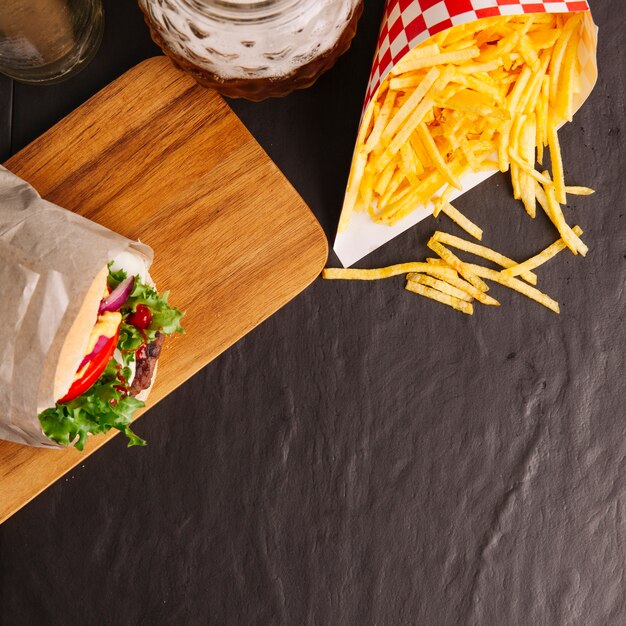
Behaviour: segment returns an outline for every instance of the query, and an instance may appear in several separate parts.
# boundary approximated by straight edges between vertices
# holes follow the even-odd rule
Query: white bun
[[[146,264],[143,258],[138,256],[137,254],[129,251],[126,251],[121,253],[114,259],[111,267],[113,271],[124,270],[128,276],[134,276],[139,275],[144,284],[148,280],[149,276]]]
[[[99,307],[105,290],[108,273],[106,266],[95,278],[62,346],[54,378],[54,398],[58,399],[64,396],[70,388],[79,365],[84,357],[90,334],[97,320]]]

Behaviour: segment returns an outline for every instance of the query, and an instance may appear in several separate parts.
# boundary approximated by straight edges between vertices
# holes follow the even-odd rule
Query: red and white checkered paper
[[[380,33],[364,104],[364,113],[372,102],[381,84],[397,63],[411,50],[429,38],[448,28],[479,19],[503,15],[513,15],[543,13],[587,12],[579,54],[583,76],[583,90],[574,104],[577,111],[591,92],[597,79],[597,29],[592,20],[589,5],[585,0],[387,0]],[[365,214],[353,215],[347,229],[337,233],[334,249],[343,264],[349,266],[402,232],[431,214],[433,206],[431,204],[417,210],[393,226],[376,224]],[[491,176],[495,171],[467,175],[462,181],[464,191],[456,193],[453,199]]]

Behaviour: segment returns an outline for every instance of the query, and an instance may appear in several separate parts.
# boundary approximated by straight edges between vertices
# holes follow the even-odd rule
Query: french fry
[[[578,37],[571,37],[567,46],[563,62],[561,86],[558,91],[558,101],[557,110],[561,119],[571,122],[573,117],[573,98],[576,89],[575,85],[577,72],[578,56]]]
[[[389,82],[389,86],[391,90],[398,91],[420,86],[424,78],[423,72],[414,72],[392,78]]]
[[[527,116],[520,134],[520,141],[519,150],[525,160],[529,161],[533,159],[535,155],[536,121],[534,114]],[[523,172],[523,176],[520,193],[521,199],[528,214],[531,218],[535,218],[536,210],[535,182],[528,173]]]
[[[515,278],[504,276],[501,272],[477,265],[468,263],[466,265],[469,272],[486,279],[491,280],[525,295],[550,309],[556,313],[560,312],[559,304],[551,298],[528,284]]]
[[[367,280],[367,281],[384,279],[412,272],[428,271],[428,264],[423,262],[410,262],[386,267],[385,268],[371,269],[335,268],[325,268],[322,272],[323,279],[338,280]]]
[[[353,167],[349,178],[345,204],[345,209],[342,213],[339,223],[338,228],[340,232],[346,229],[349,223],[353,209],[361,189],[361,183],[367,163],[367,154],[359,148],[353,162]]]
[[[414,58],[418,58],[431,57],[440,54],[440,49],[438,44],[434,43],[432,44],[424,45],[416,48],[411,56]],[[404,65],[403,60],[402,59],[392,70],[390,74],[395,75],[401,74],[412,71]]]
[[[419,273],[425,273],[436,278],[443,280],[453,285],[460,286],[453,281],[460,280],[466,283],[463,279],[459,279],[457,272],[453,269],[446,266],[434,266],[426,262],[426,266]],[[416,273],[411,272],[407,274],[407,278]],[[472,295],[470,291],[463,289],[468,294]],[[468,282],[467,284],[472,287]]]
[[[468,49],[437,54],[430,56],[412,56],[412,58],[405,58],[406,62],[402,64],[398,64],[395,69],[401,66],[399,71],[404,72],[430,67],[458,63],[479,57],[481,53],[477,47],[473,46]],[[391,73],[395,73],[393,69]]]
[[[488,291],[488,286],[475,274],[467,269],[467,264],[463,263],[460,259],[433,237],[429,241],[427,245],[432,250],[450,267],[454,269],[477,289],[484,292]]]
[[[400,152],[401,158],[401,168],[403,176],[413,185],[418,184],[418,177],[421,167],[409,142],[402,145]]]
[[[537,171],[529,162],[521,158],[516,154],[514,150],[510,149],[509,151],[509,155],[512,161],[517,165],[526,173],[537,182],[551,186],[553,185],[552,181],[546,176]]]
[[[562,156],[558,136],[556,120],[554,113],[550,113],[548,121],[548,142],[552,166],[556,199],[561,204],[566,204],[566,197],[564,175]]]
[[[574,254],[580,254],[585,257],[589,249],[572,230],[567,224],[560,206],[556,198],[556,193],[554,187],[546,185],[540,187],[537,183],[536,190],[536,196],[538,201],[548,216],[567,245]],[[548,175],[545,171],[543,175]]]
[[[439,77],[441,73],[438,69],[433,67],[424,78],[404,104],[394,115],[390,120],[384,130],[381,136],[381,140],[388,140],[393,137],[411,114],[424,98],[428,91]]]
[[[427,114],[432,108],[434,103],[432,99],[426,97],[411,114],[408,120],[389,145],[388,152],[392,155],[398,152],[403,144],[408,141],[412,133],[422,122]]]
[[[374,187],[374,191],[379,195],[384,194],[388,187],[393,177],[396,172],[396,167],[394,162],[390,161],[383,171],[379,174]]]
[[[566,186],[565,188],[566,194],[582,196],[586,196],[594,194],[595,190],[587,187],[575,186]]]
[[[484,232],[475,224],[448,202],[444,201],[441,206],[441,211],[447,215],[452,220],[470,235],[479,240],[481,240]]]
[[[418,134],[431,159],[446,181],[455,188],[462,190],[460,182],[449,167],[445,162],[425,124],[421,123],[417,128]]]
[[[505,268],[517,266],[517,262],[489,248],[437,230],[433,235],[433,239],[447,245],[475,255],[490,261]],[[537,276],[531,272],[524,272],[521,276],[527,282],[533,285],[537,285]]]
[[[383,103],[372,130],[367,139],[365,146],[365,152],[371,152],[379,142],[386,125],[387,121],[392,113],[397,94],[392,90],[388,90]]]
[[[550,65],[550,102],[553,107],[557,106],[558,91],[559,89],[561,67],[566,50],[569,41],[580,22],[579,17],[574,15],[567,20],[557,41],[555,44]]]
[[[407,281],[406,290],[429,298],[451,307],[466,314],[471,315],[473,314],[473,307],[471,303],[460,300],[431,288],[411,281]]]
[[[437,218],[444,204],[447,203],[452,192],[452,186],[448,184],[445,189],[440,196],[434,199],[434,203],[433,216]]]
[[[440,279],[459,289],[480,302],[485,305],[492,306],[500,306],[499,302],[484,292],[478,289],[464,279],[459,277],[456,271],[446,266],[444,262],[440,259],[431,259],[427,264],[429,267],[422,272]],[[411,280],[419,274],[409,273],[406,280]],[[432,263],[432,261],[441,261],[442,265]]]
[[[428,275],[412,273],[407,276],[407,281],[418,283],[432,288],[463,301],[471,302],[473,298],[467,293],[441,280]]]
[[[512,277],[517,276],[526,271],[530,271],[542,265],[551,259],[567,247],[566,242],[561,238],[546,248],[540,253],[530,258],[524,262],[516,266],[501,271],[503,276]],[[579,236],[583,233],[582,229],[576,225],[572,229],[575,234]]]

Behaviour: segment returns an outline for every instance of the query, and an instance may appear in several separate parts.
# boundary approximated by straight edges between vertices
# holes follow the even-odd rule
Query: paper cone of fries
[[[41,411],[55,404],[54,390],[55,378],[66,340],[97,277],[111,260],[124,253],[131,255],[147,272],[152,260],[152,250],[147,246],[127,239],[91,221],[42,199],[30,185],[0,166],[0,347],[0,439],[41,447],[60,447],[44,435],[38,416]]]
[[[567,122],[589,96],[597,79],[597,30],[586,1],[504,0],[388,0],[366,95],[364,109],[334,249],[344,266],[349,266],[434,212],[434,199],[444,192],[448,202],[487,179],[498,170],[508,170],[507,144],[501,137],[511,135],[511,126],[481,126],[470,136],[464,134],[463,117],[485,118],[505,121],[510,100],[545,93],[545,103],[559,97],[564,101],[557,125]],[[435,134],[425,131],[443,115],[458,120],[459,133],[451,132],[452,124],[438,127]],[[468,139],[478,146],[482,139],[482,155],[478,158],[467,144]],[[470,30],[474,39],[469,43],[458,34],[460,30]],[[568,73],[552,78],[569,57]],[[537,138],[548,144],[537,121]],[[451,154],[462,149],[464,158],[452,159]],[[497,84],[490,71],[501,69]],[[492,140],[494,151],[483,148]],[[510,90],[503,82],[511,80]],[[554,112],[543,110],[546,117]]]

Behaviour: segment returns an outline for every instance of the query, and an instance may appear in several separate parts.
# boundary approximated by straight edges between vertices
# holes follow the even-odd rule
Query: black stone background
[[[515,293],[493,286],[502,308],[478,308],[472,319],[403,291],[402,279],[369,284],[316,281],[308,290],[199,373],[138,422],[137,429],[149,442],[148,448],[127,450],[121,436],[91,457],[0,527],[0,622],[4,625],[133,624],[375,624],[614,625],[626,623],[625,548],[626,393],[624,389],[626,241],[624,109],[626,36],[622,0],[594,0],[593,9],[600,32],[600,81],[588,102],[561,134],[569,182],[594,186],[599,192],[591,198],[572,198],[566,217],[582,226],[591,251],[585,260],[565,253],[540,272],[542,288],[562,303],[560,317]],[[310,90],[260,105],[234,101],[232,106],[310,205],[331,240],[334,235],[383,2],[369,0],[352,50]],[[18,150],[128,68],[155,52],[134,2],[105,1],[107,20],[104,44],[91,66],[67,83],[39,89],[0,81],[0,157]],[[556,237],[546,219],[530,220],[512,196],[506,176],[497,175],[459,200],[458,206],[486,229],[485,243],[519,259],[535,253]],[[426,240],[436,225],[430,218],[362,261],[364,267],[424,258]]]

